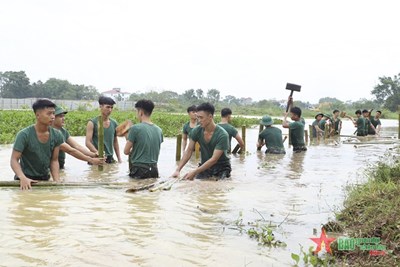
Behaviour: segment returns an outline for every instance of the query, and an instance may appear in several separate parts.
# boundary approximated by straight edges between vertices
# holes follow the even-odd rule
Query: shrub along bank
[[[35,117],[33,111],[29,110],[4,110],[0,112],[0,143],[5,144],[13,142],[18,131],[34,123],[35,121]],[[162,128],[165,137],[170,137],[175,136],[181,132],[183,124],[188,121],[188,116],[185,114],[174,114],[162,112],[154,112],[152,116],[152,121]],[[72,136],[85,136],[87,121],[92,118],[99,115],[99,111],[70,111],[66,116],[66,123],[65,128],[69,131]],[[131,111],[122,111],[114,110],[111,117],[120,123],[128,119],[137,124],[136,113]],[[233,126],[238,127],[244,126],[248,127],[252,125],[258,125],[261,118],[247,118],[239,116],[235,116],[232,121]],[[215,115],[215,121],[219,122],[221,118],[217,115]],[[275,123],[281,123],[278,119]]]
[[[385,251],[376,251],[372,253],[367,249],[363,250],[357,245],[354,250],[339,250],[338,244],[333,245],[334,251],[334,255],[343,263],[353,266],[400,266],[400,162],[397,155],[387,155],[375,166],[369,166],[367,175],[369,180],[365,183],[349,187],[347,197],[344,203],[344,207],[336,216],[338,227],[344,229],[344,234],[353,240],[359,238],[380,238],[379,244],[385,246]]]

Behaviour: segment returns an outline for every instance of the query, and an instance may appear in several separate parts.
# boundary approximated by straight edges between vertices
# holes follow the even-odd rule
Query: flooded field
[[[342,204],[345,185],[363,181],[362,171],[396,144],[372,144],[356,146],[340,143],[345,139],[310,145],[307,152],[295,154],[288,148],[285,156],[264,155],[264,150],[256,151],[255,145],[259,128],[247,129],[247,155],[232,155],[232,178],[224,181],[182,181],[174,185],[170,191],[125,193],[125,187],[107,188],[102,187],[86,188],[35,188],[27,193],[15,188],[0,188],[0,266],[287,266],[293,264],[291,253],[299,253],[299,243],[306,248],[312,245],[313,228],[320,229]],[[66,168],[61,175],[65,182],[89,181],[93,182],[110,181],[129,182],[127,156],[122,163],[108,166],[100,173],[95,166],[90,166],[67,155]],[[283,248],[271,248],[259,246],[256,241],[235,229],[234,223],[241,213],[245,223],[263,218],[280,227],[274,230],[276,238],[288,244]],[[175,139],[165,138],[161,151],[159,166],[161,179],[170,177],[175,168]],[[0,149],[0,180],[11,180],[13,176],[9,163],[12,145],[2,145]],[[397,121],[383,120],[383,136],[397,136]],[[345,121],[342,134],[350,135],[355,131],[350,122]],[[181,174],[196,166],[198,161],[194,156]],[[75,137],[80,144],[84,143],[84,137]],[[119,146],[123,148],[125,141],[121,137]]]

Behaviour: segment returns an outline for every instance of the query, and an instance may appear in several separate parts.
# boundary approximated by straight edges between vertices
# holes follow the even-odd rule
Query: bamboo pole
[[[259,127],[259,134],[263,131],[264,127],[264,125],[260,124]],[[260,151],[261,149],[261,147],[259,147],[258,146],[257,151]]]
[[[104,133],[103,116],[101,115],[99,116],[98,117],[98,156],[101,158],[105,157],[104,156]],[[102,165],[98,165],[98,169],[99,171],[103,171],[103,167]]]
[[[328,126],[330,125],[325,124],[325,127],[324,132],[325,130],[324,134],[324,138],[327,139],[329,136],[329,130],[330,130]]]
[[[288,139],[289,144],[289,148],[292,144],[291,135],[291,131],[289,127],[288,133],[288,137],[289,141]]]
[[[242,126],[242,139],[244,144],[244,148],[243,150],[245,151],[240,151],[240,153],[244,153],[246,150],[246,126]]]
[[[304,130],[305,143],[307,144],[308,142],[308,130]]]
[[[119,186],[121,187],[130,185],[132,183],[126,182],[66,182],[60,183],[49,181],[39,181],[36,183],[32,183],[33,188],[34,187],[89,187],[110,186]],[[0,181],[0,187],[19,187],[20,185],[20,181],[14,180],[12,181]]]
[[[195,157],[197,160],[200,156],[200,145],[197,141],[195,144]]]
[[[309,126],[310,139],[310,143],[314,138],[313,133],[313,128],[312,127],[314,126],[310,125]]]
[[[176,161],[179,161],[181,158],[182,141],[182,134],[178,134],[177,136],[176,151]]]

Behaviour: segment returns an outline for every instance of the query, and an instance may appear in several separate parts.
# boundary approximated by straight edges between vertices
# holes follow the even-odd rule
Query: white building
[[[114,100],[119,101],[125,101],[129,99],[130,93],[126,92],[122,92],[120,88],[114,88],[111,90],[102,92],[102,95],[113,98]]]

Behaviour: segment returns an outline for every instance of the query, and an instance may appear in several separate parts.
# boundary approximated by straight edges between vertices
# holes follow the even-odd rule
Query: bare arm
[[[10,165],[15,174],[20,180],[20,189],[23,190],[31,189],[31,183],[37,181],[27,178],[23,172],[19,161],[22,155],[22,153],[13,149],[10,161]]]
[[[60,146],[58,146],[54,148],[51,159],[50,166],[50,170],[52,177],[55,182],[61,182],[59,175],[59,163],[58,158]]]
[[[172,175],[172,177],[178,177],[181,170],[189,160],[192,155],[193,151],[195,147],[195,141],[189,139],[189,143],[187,148],[184,153],[181,160],[178,164],[178,166],[175,171]]]
[[[187,134],[182,134],[182,152],[184,152],[186,148],[188,136]]]
[[[104,158],[93,158],[89,156],[84,154],[78,150],[74,148],[67,143],[64,143],[60,145],[60,150],[71,155],[72,156],[80,160],[84,161],[89,162],[94,165],[102,165],[104,162]]]
[[[223,150],[214,150],[212,157],[203,164],[194,170],[186,174],[185,174],[184,178],[187,179],[191,180],[198,174],[208,169],[209,169],[216,164],[218,160],[224,152]]]
[[[381,125],[379,123],[376,128],[376,134],[380,134],[379,133],[381,129]]]
[[[96,153],[92,152],[86,148],[77,143],[72,137],[69,137],[65,142],[73,148],[79,151],[83,154],[85,155],[93,158],[99,156]],[[62,148],[60,149],[65,152],[67,151],[62,150]]]
[[[122,162],[121,157],[119,145],[118,138],[115,134],[114,139],[114,149],[119,163],[121,163]]]
[[[92,152],[98,154],[98,150],[95,147],[92,142],[92,140],[94,129],[94,125],[92,121],[87,122],[86,133],[85,143],[86,147]],[[99,155],[102,156],[104,155]]]
[[[262,140],[264,139],[258,139],[257,145],[256,143],[257,148],[262,148],[262,146],[266,143]]]
[[[323,133],[324,132],[318,125],[314,125],[314,127],[318,134],[319,133]]]
[[[237,133],[237,136],[236,134],[235,138],[240,146],[241,150],[244,151],[245,151],[245,145],[242,138],[241,137],[239,133]]]
[[[134,146],[133,142],[132,142],[128,140],[127,139],[125,147],[123,152],[124,152],[125,155],[129,155],[132,149],[133,149],[133,144]]]
[[[289,122],[287,120],[288,113],[285,113],[284,116],[284,118],[282,122],[282,127],[285,128],[289,128]]]

